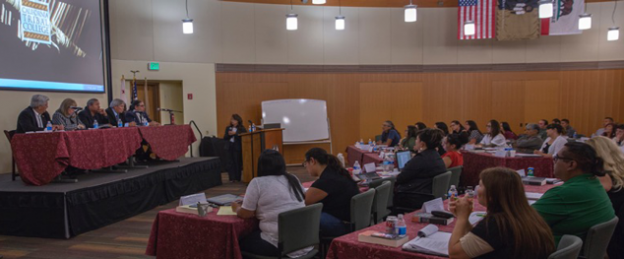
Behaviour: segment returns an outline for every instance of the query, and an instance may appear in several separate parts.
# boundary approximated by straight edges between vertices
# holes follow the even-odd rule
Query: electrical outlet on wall
[[[205,132],[206,137],[207,136],[209,136],[209,132],[207,129]]]

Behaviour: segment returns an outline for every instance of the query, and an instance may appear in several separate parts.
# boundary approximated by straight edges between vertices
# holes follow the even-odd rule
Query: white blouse
[[[498,147],[502,147],[506,145],[506,140],[504,136],[504,135],[499,133],[498,135],[493,138],[492,138],[490,134],[485,134],[480,144],[487,145],[494,145]]]
[[[568,142],[566,138],[561,135],[559,135],[548,149],[548,153],[547,154],[553,155],[553,156],[558,153],[560,149],[564,147],[564,145]],[[543,150],[551,139],[549,136],[544,142],[539,151],[543,151]]]

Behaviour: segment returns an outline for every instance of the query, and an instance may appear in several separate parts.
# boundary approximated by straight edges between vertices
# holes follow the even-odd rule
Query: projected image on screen
[[[0,0],[0,89],[26,90],[100,92],[104,92],[104,71],[103,67],[100,4],[99,0]]]

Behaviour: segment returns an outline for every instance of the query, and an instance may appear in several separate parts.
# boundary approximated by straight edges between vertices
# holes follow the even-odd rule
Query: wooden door
[[[157,83],[152,83],[148,82],[147,88],[147,92],[145,92],[144,82],[137,82],[137,93],[138,99],[144,101],[146,105],[146,111],[152,120],[162,123],[161,112],[156,110],[160,107],[159,84]],[[166,121],[168,122],[168,118]]]
[[[524,133],[524,121],[525,119],[524,112],[525,90],[523,81],[494,81],[492,84],[492,113],[493,119],[499,120],[501,123],[505,121],[509,123],[512,130],[518,135]]]
[[[559,109],[560,99],[559,84],[559,80],[533,80],[529,81],[525,81],[524,110],[525,123],[538,123],[539,120],[544,119],[550,123],[551,120],[560,116]]]

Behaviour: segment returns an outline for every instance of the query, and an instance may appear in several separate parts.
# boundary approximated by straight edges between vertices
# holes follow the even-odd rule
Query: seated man
[[[87,101],[87,105],[83,111],[78,114],[79,118],[84,124],[86,128],[94,128],[94,123],[97,119],[98,124],[101,125],[105,124],[109,124],[109,121],[107,115],[104,110],[100,108],[100,104],[97,98],[93,98]]]
[[[542,139],[542,141],[546,139],[547,137],[546,128],[548,125],[548,121],[544,119],[540,120],[539,120],[538,124],[539,128],[538,136]]]
[[[567,137],[572,138],[573,138],[576,133],[576,130],[571,126],[570,125],[570,121],[567,119],[562,119],[561,122],[562,127],[564,128],[566,133]]]
[[[126,118],[125,109],[126,105],[124,101],[120,99],[115,99],[110,103],[109,107],[105,110],[108,117],[108,121],[113,125],[117,125],[118,120],[121,120],[123,126],[126,123],[128,123],[128,126],[136,126],[136,123],[133,121],[128,121]]]
[[[543,143],[543,141],[539,136],[540,127],[536,124],[527,124],[525,128],[525,134],[515,142],[515,147],[519,152],[524,153],[533,153],[534,150],[540,149]]]
[[[32,96],[30,106],[25,109],[19,114],[17,124],[16,133],[23,133],[33,131],[43,131],[45,128],[48,122],[52,122],[49,114],[47,111],[49,98],[46,96],[37,94]],[[63,130],[63,125],[53,125],[53,130]]]
[[[144,125],[144,121],[148,122],[149,127],[150,126],[158,126],[161,124],[159,123],[151,120],[148,115],[145,111],[145,104],[143,101],[137,100],[133,100],[131,106],[130,105],[130,110],[126,112],[126,118],[128,122],[133,121],[138,125],[142,126]]]

